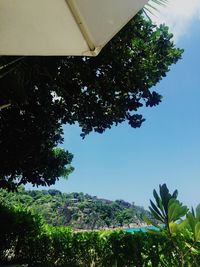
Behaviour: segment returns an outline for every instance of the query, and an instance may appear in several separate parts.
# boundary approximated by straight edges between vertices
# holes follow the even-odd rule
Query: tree
[[[61,175],[70,173],[72,169],[70,165],[73,156],[67,151],[54,149],[63,142],[62,124],[73,124],[77,122],[82,129],[83,138],[92,131],[102,133],[113,125],[127,121],[132,128],[140,127],[144,120],[143,116],[137,113],[138,109],[143,106],[150,107],[157,105],[161,102],[161,95],[151,90],[167,73],[170,65],[175,63],[181,58],[182,50],[175,48],[167,27],[162,25],[158,27],[154,26],[151,21],[146,21],[139,13],[104,49],[97,58],[82,57],[25,57],[19,60],[14,57],[0,57],[0,65],[6,66],[12,62],[15,66],[0,78],[0,107],[5,106],[0,111],[0,157],[1,161],[0,172],[0,187],[13,188],[20,184],[30,182],[35,185],[52,185]]]

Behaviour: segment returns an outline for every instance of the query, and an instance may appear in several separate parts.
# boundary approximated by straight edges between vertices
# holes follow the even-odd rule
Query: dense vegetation
[[[77,124],[82,128],[82,138],[93,131],[101,133],[115,125],[127,121],[132,128],[140,127],[145,120],[138,110],[143,107],[152,107],[158,105],[161,101],[161,95],[151,89],[166,75],[171,65],[176,63],[181,58],[182,50],[175,47],[167,27],[162,25],[158,27],[152,24],[151,20],[145,20],[142,15],[138,13],[103,50],[98,57],[93,58],[85,57],[0,57],[0,157],[1,161],[0,170],[0,187],[13,189],[18,185],[29,182],[35,185],[52,185],[62,176],[67,176],[72,170],[71,166],[72,156],[69,152],[55,148],[63,142],[63,135],[62,124]]]
[[[29,207],[34,213],[42,215],[42,216],[46,223],[56,226],[70,226],[76,229],[89,229],[110,228],[122,226],[128,227],[131,223],[135,223],[139,224],[144,221],[144,217],[146,216],[150,217],[150,213],[142,208],[121,200],[112,201],[104,199],[100,199],[95,196],[93,197],[87,194],[79,193],[62,193],[57,190],[44,190],[40,191],[36,190],[32,190],[26,191],[21,187],[17,193],[9,193],[4,190],[0,190],[0,202],[4,203],[8,206],[18,206],[19,202],[24,207]]]
[[[0,204],[0,265],[10,262],[17,263],[25,263],[30,266],[51,267],[134,267],[199,267],[200,257],[200,206],[196,207],[196,212],[190,211],[177,200],[177,192],[170,194],[166,186],[164,185],[160,187],[160,195],[154,190],[155,203],[151,202],[153,213],[163,224],[159,232],[133,233],[128,233],[124,231],[104,231],[74,232],[66,227],[60,227],[50,226],[44,223],[39,216],[33,215],[29,209],[20,207],[10,207]]]

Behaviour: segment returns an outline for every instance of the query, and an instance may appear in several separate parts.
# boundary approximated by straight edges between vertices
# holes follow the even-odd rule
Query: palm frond
[[[159,12],[159,7],[162,6],[166,6],[168,2],[168,0],[150,0],[145,6],[143,9],[143,11],[147,17],[149,17],[148,14],[150,14],[154,15],[155,10],[157,12]]]

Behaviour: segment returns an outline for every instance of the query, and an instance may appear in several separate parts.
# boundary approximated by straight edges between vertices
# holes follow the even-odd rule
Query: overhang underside
[[[0,55],[56,55],[93,56],[97,55],[106,43],[147,3],[147,0],[18,0],[0,0]]]

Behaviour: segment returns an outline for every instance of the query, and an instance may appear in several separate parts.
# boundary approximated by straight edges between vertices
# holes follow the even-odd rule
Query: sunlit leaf
[[[196,208],[196,217],[199,222],[200,220],[200,203]]]
[[[178,200],[171,198],[173,199],[170,199],[168,207],[168,216],[169,222],[174,221],[174,222],[180,219],[185,215],[186,215],[187,211],[187,207],[182,205],[183,204],[178,201]]]
[[[196,241],[200,241],[200,222],[198,222],[195,226],[195,239]]]
[[[152,207],[152,208],[157,214],[160,218],[161,222],[164,218],[164,217],[160,211],[152,201],[150,199],[150,203]]]

